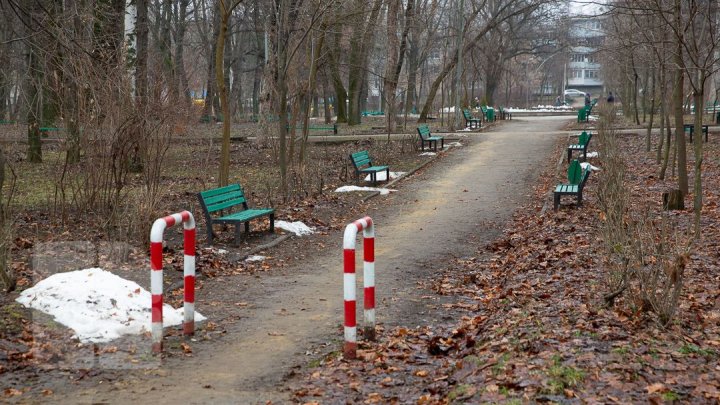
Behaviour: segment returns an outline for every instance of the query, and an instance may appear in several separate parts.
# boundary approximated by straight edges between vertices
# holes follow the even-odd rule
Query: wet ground
[[[112,365],[79,383],[67,384],[58,380],[51,398],[56,403],[245,403],[288,402],[290,394],[283,389],[284,381],[324,354],[342,348],[342,236],[338,231],[305,239],[294,239],[289,243],[313,245],[304,255],[278,271],[267,274],[229,276],[205,281],[205,291],[217,291],[206,311],[199,305],[198,311],[236,321],[223,328],[222,338],[192,342],[192,357],[172,357],[161,360],[149,359],[139,366],[128,369]],[[457,148],[407,179],[394,185],[398,192],[377,197],[369,214],[376,223],[376,284],[378,324],[385,328],[401,325],[411,327],[435,322],[435,316],[447,316],[447,312],[432,310],[443,303],[441,298],[421,299],[431,293],[425,286],[441,265],[451,259],[475,254],[474,242],[490,242],[500,231],[519,203],[529,195],[537,175],[536,168],[559,157],[550,155],[556,140],[567,135],[558,132],[568,122],[568,117],[523,117],[504,122],[486,132],[467,135],[474,138],[470,146]]]

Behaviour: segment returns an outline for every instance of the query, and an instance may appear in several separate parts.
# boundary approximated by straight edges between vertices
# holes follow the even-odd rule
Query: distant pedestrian
[[[609,92],[609,94],[607,98],[607,102],[611,104],[614,103],[614,97],[612,92]]]
[[[561,97],[562,96],[558,95],[555,101],[555,106],[558,107],[562,105]]]
[[[586,93],[585,96],[584,103],[585,101],[585,107],[590,108],[591,104],[590,93]]]

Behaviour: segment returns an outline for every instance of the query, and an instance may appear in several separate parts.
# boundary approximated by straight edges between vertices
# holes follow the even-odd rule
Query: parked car
[[[585,97],[586,93],[579,90],[573,89],[565,89],[564,94],[565,98],[570,98]]]

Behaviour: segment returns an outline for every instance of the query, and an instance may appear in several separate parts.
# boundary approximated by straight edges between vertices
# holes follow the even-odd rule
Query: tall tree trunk
[[[705,82],[705,72],[702,70],[697,73],[700,85],[698,90],[694,92],[695,111],[694,120],[694,137],[693,142],[695,159],[694,170],[694,192],[693,199],[695,239],[699,240],[701,233],[700,221],[703,203],[702,174],[703,152],[703,143],[704,137],[702,131],[702,123],[704,96],[703,85]]]
[[[178,4],[177,20],[175,30],[175,53],[174,57],[175,75],[181,94],[181,100],[185,106],[190,106],[191,102],[189,90],[189,81],[184,61],[185,36],[187,27],[187,19],[189,0],[180,0]]]
[[[221,187],[229,184],[230,139],[230,130],[231,120],[229,116],[230,109],[228,99],[225,77],[224,54],[228,22],[233,10],[240,2],[239,0],[218,0],[218,5],[219,23],[215,57],[216,83],[221,106],[223,114],[223,121],[221,151],[218,184]]]
[[[374,32],[375,32],[380,11],[383,0],[374,0],[369,16],[365,19],[360,19],[354,29],[354,32],[350,42],[349,68],[348,79],[348,96],[349,100],[348,117],[348,124],[353,126],[361,123],[361,97],[363,84],[366,78],[367,66],[366,68],[368,54],[373,41]],[[362,0],[356,2],[361,8],[366,3]]]
[[[42,106],[41,99],[43,75],[40,63],[40,52],[39,43],[43,39],[31,28],[35,26],[32,22],[39,9],[43,7],[39,2],[33,2],[27,15],[22,16],[27,20],[23,23],[26,28],[27,48],[27,67],[29,72],[26,76],[26,82],[23,88],[26,95],[24,99],[27,104],[26,110],[27,114],[28,136],[28,142],[27,161],[31,163],[42,163],[42,158],[41,139],[39,122],[42,112]]]
[[[339,60],[340,56],[338,50],[342,37],[341,30],[337,30],[335,34],[334,43],[329,45],[327,49],[330,75],[335,92],[335,107],[336,121],[339,123],[344,123],[348,122],[348,118],[346,108],[346,100],[348,96],[347,91],[342,80],[339,68]]]
[[[646,141],[646,152],[651,152],[651,134],[653,126],[654,117],[655,109],[655,85],[656,87],[655,78],[655,71],[653,68],[652,77],[652,82],[650,104],[650,116],[649,121],[647,126]],[[644,104],[647,101],[644,99]],[[645,109],[645,107],[642,108]]]
[[[141,112],[147,106],[148,88],[148,54],[149,36],[148,17],[148,0],[136,0],[137,18],[135,28],[137,53],[135,77],[136,91],[136,100],[141,107]]]
[[[688,182],[686,145],[684,133],[683,108],[684,73],[682,25],[681,4],[681,0],[675,0],[674,7],[675,21],[680,37],[676,39],[676,51],[674,56],[675,60],[676,71],[675,86],[673,94],[675,127],[675,134],[677,149],[677,163],[678,185],[684,196],[688,194],[689,188]]]
[[[309,125],[310,113],[311,99],[315,98],[316,81],[318,70],[318,66],[320,62],[321,53],[320,53],[324,43],[326,30],[323,25],[323,29],[320,30],[320,37],[315,41],[311,36],[310,43],[310,69],[307,88],[305,90],[305,101],[303,105],[303,120],[302,137],[303,141],[301,144],[299,158],[299,165],[303,166],[306,155],[306,149],[309,133]]]
[[[386,16],[387,28],[387,46],[386,67],[384,77],[384,89],[386,104],[385,112],[386,116],[386,129],[389,134],[395,131],[396,123],[396,94],[397,82],[395,76],[395,69],[398,64],[399,50],[399,41],[397,36],[398,14],[400,7],[400,0],[388,0],[387,17]],[[411,0],[408,4],[412,4]]]
[[[665,144],[660,174],[659,176],[660,180],[664,180],[666,176],[667,166],[668,168],[670,157],[670,152],[672,145],[672,131],[670,126],[670,122],[669,109],[665,107],[666,103],[664,101],[661,107],[662,113],[664,117],[665,127]]]
[[[216,79],[216,70],[217,52],[212,52],[208,52],[208,60],[207,81],[204,110],[204,116],[210,121],[214,111],[213,107],[215,103],[217,82]],[[210,45],[214,46],[217,51],[219,31],[220,27],[220,14],[217,7],[216,7],[214,12],[212,28],[212,38]]]
[[[8,214],[5,210],[2,192],[5,180],[5,166],[6,164],[3,150],[0,150],[0,278],[4,285],[6,292],[14,290],[16,285],[16,280],[12,268],[8,264],[8,255],[10,248],[10,244],[12,240],[12,228],[8,220]]]

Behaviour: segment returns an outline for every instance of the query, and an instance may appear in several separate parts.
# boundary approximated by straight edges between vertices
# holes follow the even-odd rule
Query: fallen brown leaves
[[[690,257],[679,313],[671,327],[661,328],[650,313],[641,311],[625,299],[608,309],[603,302],[605,274],[598,224],[603,219],[594,204],[593,177],[586,188],[585,207],[564,206],[556,213],[538,214],[553,181],[553,175],[543,175],[544,182],[535,189],[535,200],[518,212],[502,236],[479,253],[478,258],[456,260],[428,287],[435,293],[456,298],[456,302],[442,307],[461,317],[453,325],[430,325],[417,329],[397,328],[379,333],[378,344],[361,343],[359,361],[347,362],[337,353],[329,354],[295,392],[298,403],[341,398],[350,403],[407,403],[430,404],[468,401],[473,403],[526,402],[567,402],[577,397],[587,402],[660,402],[677,400],[716,403],[720,400],[720,280],[718,248],[720,243],[720,213],[717,209],[720,189],[719,147],[717,142],[707,144],[704,174],[703,239]],[[627,156],[633,200],[647,202],[659,210],[662,190],[673,187],[674,181],[658,181],[653,156],[643,152],[641,139],[631,136],[620,139]],[[692,211],[670,213],[687,229],[692,222]]]

